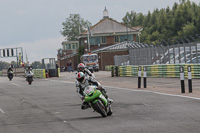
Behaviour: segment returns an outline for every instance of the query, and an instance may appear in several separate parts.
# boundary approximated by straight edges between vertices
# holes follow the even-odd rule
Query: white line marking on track
[[[170,94],[158,92],[151,91],[145,90],[139,90],[124,88],[122,88],[110,86],[105,86],[105,87],[113,89],[114,87],[114,89],[125,90],[129,91],[142,92],[148,92],[157,94],[169,96],[178,97],[186,98],[200,100],[200,98],[195,97],[185,96],[180,95]]]
[[[12,83],[11,82],[12,85],[19,86],[18,84]]]
[[[0,107],[0,112],[2,113],[6,113],[1,109]]]
[[[63,81],[59,80],[61,81],[57,80],[51,80],[51,79],[48,81],[58,82],[69,83],[74,84],[76,82],[67,81]]]
[[[200,100],[200,98],[195,97],[185,96],[180,95],[170,94],[158,92],[151,91],[145,90],[140,90],[125,88],[123,88],[111,86],[103,86],[105,87],[113,89],[125,90],[129,91],[142,92],[148,92],[157,94],[162,95],[170,96],[177,97],[187,98],[192,99]],[[58,81],[58,79],[57,82],[69,83],[73,83],[73,84],[76,82],[64,81]],[[56,80],[52,80],[52,81],[56,81]]]

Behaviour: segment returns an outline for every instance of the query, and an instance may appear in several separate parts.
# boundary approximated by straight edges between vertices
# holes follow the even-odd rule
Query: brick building
[[[105,8],[103,12],[103,19],[102,19],[96,24],[91,27],[86,31],[79,35],[79,46],[83,45],[86,51],[90,51],[92,53],[96,53],[98,54],[100,70],[104,70],[106,65],[113,65],[114,63],[114,56],[117,55],[128,55],[128,50],[126,47],[120,48],[120,46],[126,44],[127,41],[131,42],[139,42],[140,40],[139,36],[143,28],[139,26],[137,27],[131,27],[127,26],[123,23],[117,22],[118,21],[111,19],[113,18],[109,18],[107,9]],[[75,53],[65,56],[63,56],[58,54],[58,65],[61,66],[65,64],[68,60],[72,60],[73,58],[73,62],[74,66],[73,67],[75,70],[79,60],[76,54]],[[118,46],[118,48],[116,49],[110,49],[111,47],[115,47]]]
[[[80,35],[79,40],[80,45],[84,45],[85,47],[85,49],[90,49],[90,51],[100,48],[123,42],[126,41],[132,41],[139,42],[139,35],[143,29],[143,28],[139,26],[137,27],[131,27],[127,26],[123,23],[118,22],[114,20],[111,18],[109,18],[107,9],[105,8],[104,12],[103,13],[103,19],[101,19],[98,23],[91,27],[90,28],[90,29],[84,32]]]

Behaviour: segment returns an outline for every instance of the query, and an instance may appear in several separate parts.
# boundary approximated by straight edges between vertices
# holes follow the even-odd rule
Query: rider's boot
[[[88,102],[86,102],[84,101],[81,106],[82,111],[83,110],[88,108],[92,108],[91,107]]]
[[[107,91],[102,87],[101,86],[101,91],[102,93],[111,105],[113,102],[113,100],[109,98],[108,97],[107,92],[106,94]]]
[[[113,103],[113,99],[107,98],[108,101],[111,105]]]

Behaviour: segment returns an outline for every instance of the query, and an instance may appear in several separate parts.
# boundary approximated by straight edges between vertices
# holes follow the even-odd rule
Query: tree
[[[84,53],[85,50],[83,45],[81,46],[77,49],[78,56],[78,60],[80,63],[80,58]]]
[[[42,65],[40,61],[35,61],[30,65],[35,69],[42,69]]]
[[[159,9],[161,10],[155,9],[152,13],[148,10],[148,14],[144,15],[136,13],[137,12],[126,13],[125,17],[123,18],[123,22],[124,22],[130,26],[143,26],[143,30],[140,37],[141,42],[147,42],[149,43],[153,41],[163,40],[167,40],[168,38],[172,38],[187,36],[196,34],[200,33],[200,13],[199,15],[200,10],[200,6],[193,2],[190,2],[190,0],[180,0],[179,4],[175,2],[171,10],[168,5],[167,8]]]
[[[91,26],[91,23],[89,21],[85,21],[84,18],[83,20],[79,14],[70,14],[70,17],[66,19],[66,21],[62,23],[63,27],[63,31],[61,31],[61,34],[69,41],[74,41],[78,40],[79,35],[86,29]]]
[[[13,66],[13,67],[17,67],[17,62],[13,61],[12,60],[10,64],[14,65]]]
[[[10,63],[0,61],[0,71],[3,69],[8,68],[9,64]]]
[[[197,32],[197,30],[193,23],[189,23],[187,24],[183,27],[181,31],[178,32],[178,36],[181,37],[192,35],[196,34]]]

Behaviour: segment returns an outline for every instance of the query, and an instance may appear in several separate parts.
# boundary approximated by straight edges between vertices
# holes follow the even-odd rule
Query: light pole
[[[125,22],[126,30],[126,42],[128,42],[128,24],[129,23]]]
[[[87,44],[87,50],[86,48],[84,52],[87,52],[88,51],[88,47],[89,47],[87,42],[89,41],[85,40],[84,43]]]
[[[138,34],[139,40],[139,44],[140,42],[140,36],[141,32],[139,32]]]
[[[88,29],[88,52],[90,52],[90,48],[89,37],[89,27]]]
[[[127,37],[127,43],[128,41],[128,27],[126,25]]]

